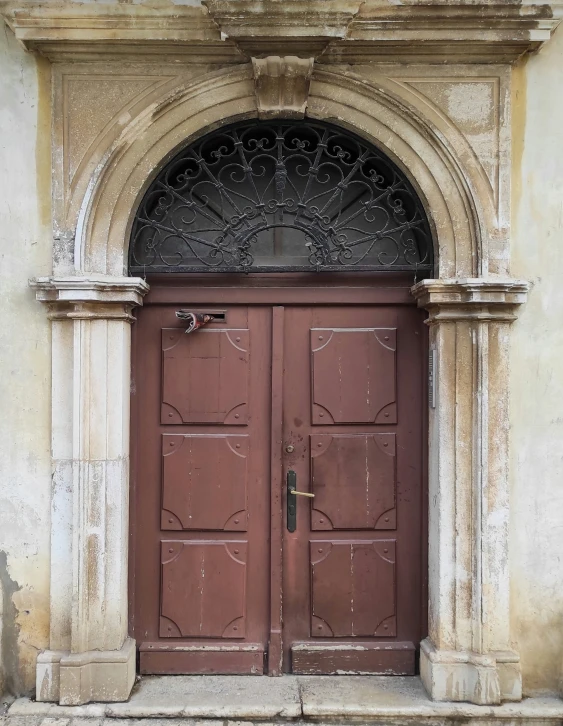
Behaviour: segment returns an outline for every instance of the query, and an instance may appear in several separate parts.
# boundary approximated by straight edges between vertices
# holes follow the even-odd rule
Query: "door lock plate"
[[[292,533],[296,531],[296,520],[297,500],[293,493],[296,489],[296,483],[297,479],[295,471],[291,470],[287,472],[287,530]]]

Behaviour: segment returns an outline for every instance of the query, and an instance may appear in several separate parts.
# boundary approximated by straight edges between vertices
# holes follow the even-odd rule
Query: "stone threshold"
[[[563,700],[556,697],[529,698],[517,703],[508,703],[498,706],[479,706],[465,703],[431,702],[418,677],[342,676],[288,676],[278,678],[243,676],[163,676],[143,677],[136,685],[128,703],[99,703],[70,707],[22,698],[15,701],[8,710],[6,726],[16,725],[21,719],[43,717],[36,722],[70,726],[74,718],[117,726],[115,719],[162,719],[171,726],[173,718],[184,723],[205,720],[206,726],[219,726],[226,722],[255,721],[276,723],[309,721],[324,722],[355,721],[403,726],[422,722],[428,726],[437,726],[462,720],[465,724],[523,724],[537,726],[560,726],[563,722]]]

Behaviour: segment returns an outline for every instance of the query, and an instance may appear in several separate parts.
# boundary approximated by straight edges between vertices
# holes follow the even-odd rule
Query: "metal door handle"
[[[296,496],[305,496],[310,498],[314,498],[314,494],[304,492],[300,492],[296,490],[297,482],[296,472],[290,469],[287,473],[287,528],[289,532],[294,532],[296,529]]]

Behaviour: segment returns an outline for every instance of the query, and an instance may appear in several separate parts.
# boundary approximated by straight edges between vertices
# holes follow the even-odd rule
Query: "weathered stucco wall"
[[[51,264],[50,203],[50,117],[49,66],[21,50],[10,31],[0,26],[0,407],[0,608],[3,612],[0,662],[6,691],[21,693],[33,690],[35,678],[35,658],[38,650],[48,646],[49,548],[50,530],[50,360],[49,321],[26,283],[31,276],[49,273]]]
[[[530,281],[533,285],[528,301],[513,329],[511,389],[511,419],[512,471],[511,512],[512,626],[522,658],[525,691],[557,690],[563,663],[563,279],[563,100],[561,93],[563,74],[563,27],[559,27],[549,44],[515,70],[514,87],[512,274]]]

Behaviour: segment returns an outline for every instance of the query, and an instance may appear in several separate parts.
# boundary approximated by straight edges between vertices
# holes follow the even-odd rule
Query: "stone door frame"
[[[129,230],[137,205],[154,172],[184,143],[226,122],[274,115],[329,120],[348,128],[381,148],[408,173],[432,220],[437,260],[436,279],[420,282],[411,289],[418,305],[429,311],[430,345],[436,370],[435,397],[429,411],[429,635],[421,647],[421,677],[432,699],[492,704],[521,698],[521,667],[509,633],[508,500],[508,368],[510,325],[527,294],[527,283],[508,277],[509,155],[508,68],[497,67],[500,126],[498,189],[493,193],[462,132],[433,111],[416,92],[383,76],[373,80],[349,72],[288,57],[215,70],[168,90],[155,90],[132,120],[126,120],[93,166],[75,180],[65,203],[65,215],[76,222],[73,260],[54,259],[54,276],[32,281],[38,299],[46,304],[52,321],[52,441],[53,475],[51,562],[50,649],[38,656],[37,699],[69,705],[127,699],[135,678],[135,644],[128,635],[128,548],[130,324],[149,287],[142,279],[126,277]],[[54,138],[60,140],[67,110],[61,84],[55,87]]]

